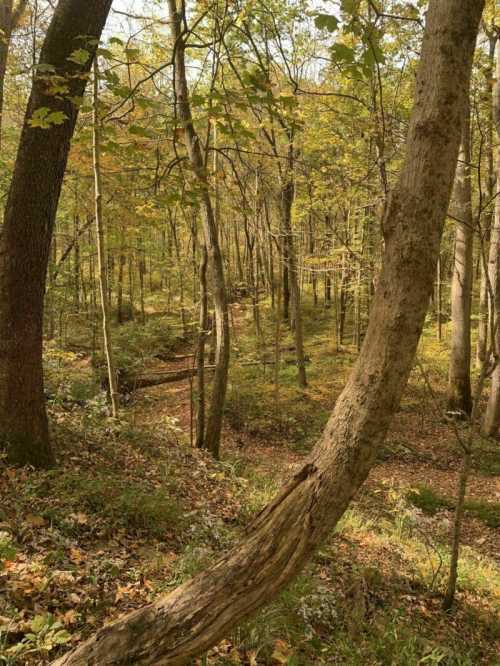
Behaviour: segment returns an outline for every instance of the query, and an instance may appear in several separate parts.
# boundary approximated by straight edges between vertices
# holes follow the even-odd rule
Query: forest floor
[[[0,462],[0,664],[43,664],[85,638],[101,625],[167,592],[214,560],[222,550],[236,542],[249,518],[270,499],[281,482],[299,466],[324,425],[355,358],[355,350],[347,345],[338,351],[331,340],[331,313],[305,308],[309,385],[305,392],[296,388],[294,365],[282,365],[277,392],[271,367],[241,365],[241,359],[258,359],[250,308],[232,305],[236,326],[221,462],[191,447],[191,388],[188,380],[133,392],[117,421],[109,418],[100,394],[80,404],[54,398],[50,407],[59,466],[50,472],[10,468]],[[449,543],[460,456],[454,430],[443,417],[447,344],[437,342],[431,326],[424,335],[410,383],[374,470],[334,533],[300,577],[280,598],[232,633],[196,664],[290,665],[343,664],[347,666],[441,664],[463,666],[500,664],[499,594],[500,590],[500,456],[497,442],[477,440],[468,488],[456,604],[450,613],[440,609],[449,560]],[[85,393],[81,386],[92,383],[90,361],[85,354],[50,349],[49,378],[63,395]],[[186,367],[192,360],[152,361],[145,362],[156,369]],[[282,345],[290,345],[291,337],[283,335]],[[175,351],[190,351],[186,343]],[[272,340],[271,323],[265,337]]]

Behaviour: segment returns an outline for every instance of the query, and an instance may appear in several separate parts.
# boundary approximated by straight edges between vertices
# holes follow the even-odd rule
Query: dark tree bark
[[[61,97],[48,94],[46,71],[35,77],[27,109],[8,197],[0,240],[0,445],[6,449],[9,462],[17,464],[50,465],[54,460],[50,445],[43,389],[42,350],[43,306],[47,266],[55,216],[78,110],[68,97],[82,97],[96,47],[88,37],[100,37],[112,0],[89,0],[83,4],[78,0],[60,0],[47,33],[40,57],[40,64],[53,66],[56,74],[67,81],[69,95]],[[41,108],[64,113],[64,122],[45,129],[29,126],[32,115]],[[78,48],[86,48],[91,56],[83,66],[67,59]]]
[[[461,128],[479,20],[483,6],[482,0],[430,0],[416,89],[416,101],[410,124],[405,161],[397,187],[390,196],[384,218],[385,254],[366,337],[359,357],[324,432],[305,465],[266,508],[251,522],[242,541],[212,566],[164,597],[106,626],[77,649],[54,663],[58,666],[98,666],[134,664],[164,666],[184,664],[222,638],[231,627],[272,599],[301,569],[322,541],[328,536],[368,474],[399,402],[412,366],[432,290],[443,225],[449,203],[460,140]]]

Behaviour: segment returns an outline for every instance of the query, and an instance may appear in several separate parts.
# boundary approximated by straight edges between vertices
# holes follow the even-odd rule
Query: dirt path
[[[400,412],[395,418],[388,436],[388,446],[399,449],[395,455],[389,455],[374,468],[367,484],[367,492],[382,488],[396,488],[403,494],[410,489],[428,485],[437,495],[450,498],[455,496],[460,459],[449,427],[435,419],[424,404],[416,403],[410,386],[410,400],[406,400]],[[183,437],[189,442],[191,435],[191,391],[190,380],[174,382],[136,391],[130,411],[136,426],[149,425],[174,420],[183,433]],[[243,436],[226,427],[223,437],[223,457],[240,460],[257,472],[272,478],[278,483],[293,473],[305,455],[292,450],[286,443],[270,444],[247,433]],[[462,542],[489,556],[500,557],[500,530],[489,527],[481,520],[466,515]],[[474,472],[469,478],[467,498],[487,502],[498,502],[500,498],[500,485],[498,477],[484,475]],[[153,370],[170,371],[193,367],[193,358],[175,358],[156,364]],[[451,525],[453,515],[451,510],[439,511],[436,523],[438,532]],[[189,348],[184,348],[178,355],[189,353]]]

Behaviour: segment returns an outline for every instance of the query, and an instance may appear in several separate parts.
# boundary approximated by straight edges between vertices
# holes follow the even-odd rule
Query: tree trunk
[[[43,387],[42,348],[44,292],[52,232],[71,141],[78,113],[71,99],[82,97],[96,46],[94,38],[99,40],[112,0],[89,0],[83,4],[78,0],[60,0],[48,30],[40,57],[40,63],[53,66],[59,76],[68,76],[69,95],[65,98],[48,94],[46,79],[35,77],[27,109],[5,211],[4,222],[0,237],[0,445],[7,450],[8,460],[12,463],[44,466],[52,464],[54,459],[50,445]],[[63,123],[45,128],[31,127],[30,121],[35,111],[43,107],[64,114]],[[82,47],[82,34],[91,39],[84,43],[90,55],[84,66],[73,62],[68,58],[74,50]]]
[[[470,125],[470,111],[468,103],[462,135],[462,143],[457,166],[453,211],[456,223],[454,266],[451,290],[451,346],[448,385],[448,409],[463,416],[470,416],[472,406],[470,373],[471,355],[471,333],[470,335],[473,268],[473,228],[472,203]]]
[[[442,342],[442,289],[441,266],[441,258],[442,257],[438,256],[437,264],[436,277],[436,322],[437,326],[436,330],[438,342]]]
[[[124,320],[123,307],[123,293],[124,273],[124,269],[126,261],[125,252],[125,244],[124,227],[122,223],[120,227],[120,249],[118,261],[118,269],[117,292],[117,320],[118,324],[123,324]]]
[[[80,246],[79,242],[80,230],[80,223],[78,214],[75,214],[74,219],[74,237],[73,241],[74,261],[73,269],[74,295],[74,303],[76,313],[80,312],[80,290],[81,286],[80,281],[81,268],[80,261]]]
[[[292,232],[291,218],[294,193],[293,173],[288,172],[285,177],[287,180],[282,188],[281,197],[281,206],[284,241],[286,251],[288,270],[288,283],[290,290],[290,294],[293,311],[294,327],[294,336],[296,349],[298,372],[298,382],[300,387],[306,387],[307,383],[304,354],[303,337],[303,333],[298,270]],[[292,146],[289,151],[293,151]]]
[[[280,260],[282,264],[282,276],[283,314],[283,321],[290,324],[291,323],[290,314],[290,304],[291,296],[290,291],[289,270],[288,249],[284,231],[282,231],[281,255]]]
[[[4,98],[5,80],[11,36],[11,26],[12,0],[4,0],[0,5],[0,146],[1,146],[3,122]]]
[[[207,334],[208,318],[208,301],[207,278],[207,265],[208,259],[206,247],[203,246],[199,272],[200,280],[200,307],[199,324],[200,328],[198,336],[196,355],[197,373],[197,415],[196,438],[196,446],[199,448],[205,448],[205,343]]]
[[[416,101],[409,128],[406,156],[399,182],[389,199],[384,220],[385,254],[365,341],[358,359],[323,434],[306,463],[278,495],[248,526],[243,540],[216,563],[169,594],[103,628],[72,653],[56,661],[57,666],[100,666],[126,664],[182,665],[211,646],[241,619],[257,610],[280,591],[297,574],[334,527],[371,468],[407,382],[422,329],[433,284],[443,224],[448,207],[460,141],[460,134],[475,42],[483,3],[477,0],[430,0],[416,89]]]
[[[119,406],[119,399],[117,387],[117,377],[114,362],[109,311],[108,278],[106,260],[105,234],[102,207],[102,183],[100,163],[100,133],[99,100],[98,94],[99,84],[97,58],[95,58],[93,70],[93,160],[95,203],[96,234],[100,293],[101,303],[104,354],[106,359],[110,400],[111,404],[112,416],[117,418]]]
[[[3,122],[4,104],[5,78],[12,34],[18,26],[20,20],[27,4],[27,0],[18,0],[17,4],[14,9],[12,0],[3,0],[0,4],[0,145],[1,147]]]
[[[486,358],[488,343],[488,294],[487,263],[484,258],[487,254],[490,237],[493,214],[488,212],[483,228],[479,229],[480,237],[480,254],[479,258],[480,272],[480,286],[478,316],[478,330],[476,350],[476,366],[480,369]],[[486,96],[490,100],[487,127],[487,151],[488,163],[487,198],[489,202],[493,201],[495,194],[495,175],[494,142],[493,101],[495,49],[498,37],[495,33],[488,35],[489,44],[488,65],[485,74]]]
[[[210,407],[205,436],[205,446],[218,459],[227,385],[230,351],[230,338],[228,308],[223,263],[219,241],[219,236],[209,191],[209,186],[203,156],[201,151],[199,138],[196,133],[192,119],[185,66],[183,23],[185,19],[184,0],[168,0],[172,38],[174,42],[174,86],[176,97],[176,109],[184,130],[184,136],[191,164],[202,191],[201,195],[203,210],[203,225],[206,245],[212,274],[216,329],[216,368],[213,381]]]
[[[489,280],[491,288],[489,313],[490,331],[494,341],[494,353],[498,356],[500,349],[500,326],[494,327],[493,323],[498,319],[500,311],[500,196],[496,196],[493,226],[491,233],[488,268],[489,274]],[[492,374],[490,394],[483,422],[483,433],[487,436],[493,436],[497,434],[500,423],[500,363],[497,364]],[[500,41],[497,41],[496,50],[496,73],[493,98],[493,119],[495,126],[497,191],[500,184]]]

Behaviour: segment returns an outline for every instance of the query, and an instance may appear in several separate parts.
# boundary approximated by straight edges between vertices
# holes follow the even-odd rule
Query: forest
[[[493,0],[0,0],[0,543],[0,665],[283,666],[500,666],[500,4]]]

